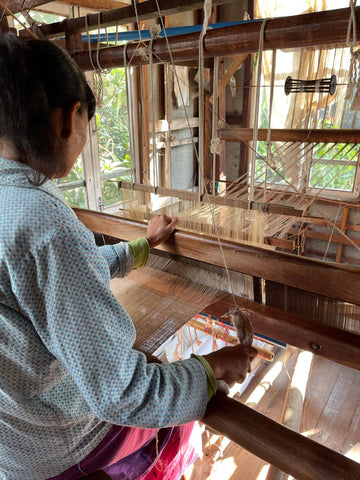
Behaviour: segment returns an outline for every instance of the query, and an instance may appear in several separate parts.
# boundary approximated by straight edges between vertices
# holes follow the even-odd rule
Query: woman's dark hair
[[[61,106],[66,112],[73,103],[79,101],[81,105],[80,112],[87,108],[89,121],[93,115],[95,108],[95,98],[86,80],[84,73],[66,51],[51,41],[45,40],[32,40],[22,43],[11,31],[0,35],[0,137],[11,142],[20,154],[20,160],[33,168],[44,176],[50,178],[61,175],[64,171],[64,166],[55,155],[56,149],[55,141],[51,126],[50,119],[53,109]]]

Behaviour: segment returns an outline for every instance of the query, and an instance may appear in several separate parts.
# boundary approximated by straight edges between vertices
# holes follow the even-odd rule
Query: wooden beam
[[[122,7],[126,7],[130,4],[127,2],[119,2],[111,0],[59,0],[63,3],[88,8],[95,10],[114,10]]]
[[[346,44],[347,30],[349,18],[349,8],[285,17],[280,17],[267,20],[265,31],[264,49],[298,48],[300,38],[302,46],[309,46],[337,44]],[[204,58],[219,56],[232,56],[243,53],[258,52],[261,25],[262,21],[250,21],[244,24],[209,30],[204,39]],[[172,60],[175,62],[198,58],[200,32],[171,37],[167,39],[159,38],[153,44],[153,63],[168,62]],[[124,66],[124,46],[105,48],[100,50],[100,62],[104,69]],[[148,64],[148,59],[144,58],[143,49],[138,49],[138,44],[129,44],[126,49],[127,62],[136,65]],[[82,69],[87,70],[92,68],[88,53],[74,54],[74,59]],[[357,27],[360,31],[360,7],[356,7],[356,17]],[[177,5],[179,9],[183,8],[184,1]],[[97,27],[99,20],[97,14],[95,24]],[[112,12],[104,12],[103,15],[111,15]],[[52,33],[45,29],[44,33]],[[83,25],[78,28],[83,30]],[[93,61],[95,65],[95,56]]]
[[[341,232],[346,233],[346,227],[349,215],[349,207],[344,207],[343,209],[343,213],[340,228]],[[341,262],[343,253],[344,245],[339,243],[336,256],[336,262],[339,263]]]
[[[321,295],[360,305],[360,268],[352,266],[333,264],[243,244],[223,240],[222,245],[228,268],[232,270],[273,281]],[[157,248],[171,254],[182,256],[224,267],[223,259],[216,239],[199,235],[185,233],[178,231],[166,242]],[[75,212],[78,217],[91,231],[101,233],[127,241],[146,236],[146,225],[135,221],[123,219],[117,216],[75,208]]]
[[[183,119],[181,118],[177,119],[173,119],[170,123],[165,119],[157,120],[155,123],[155,132],[158,133],[171,131],[185,129],[195,128],[199,126],[199,121],[198,117],[190,117],[187,119]],[[148,127],[151,128],[152,124]]]
[[[148,20],[159,16],[158,11],[158,6],[163,16],[166,16],[187,11],[194,10],[203,9],[204,4],[204,0],[183,0],[180,2],[177,0],[148,0],[148,1],[137,4],[137,16],[133,5],[131,5],[107,12],[101,12],[97,14],[88,15],[87,20],[87,25],[94,28],[117,25],[123,25],[131,23],[136,23],[138,18],[141,20]],[[69,31],[85,31],[85,17],[80,17],[75,19],[69,19],[65,21],[51,24],[44,26],[44,33],[49,36],[59,35],[65,33],[65,28]],[[233,0],[212,0],[212,5],[221,5],[233,2]]]
[[[246,310],[250,318],[254,330],[258,333],[294,346],[303,350],[306,350],[335,362],[360,370],[360,335],[342,330],[338,328],[309,321],[275,308],[271,307],[246,299],[240,297],[236,297],[236,302],[239,307]],[[206,307],[203,312],[219,318],[234,307],[233,298],[229,296],[223,300],[217,302]]]
[[[6,5],[13,14],[18,13],[24,10],[26,10],[30,8],[33,8],[50,3],[51,3],[52,0],[36,0],[34,3],[34,0],[11,0],[7,2],[6,3],[5,1]]]
[[[321,143],[360,143],[360,129],[317,129],[313,130],[301,129],[271,129],[271,141]],[[233,142],[252,141],[253,137],[253,129],[249,128],[224,128],[219,130],[219,135],[222,140]],[[266,129],[258,129],[258,141],[266,141],[268,130]]]
[[[344,234],[345,235],[334,235],[323,232],[308,229],[301,231],[295,228],[291,228],[288,233],[298,235],[300,234],[307,238],[317,239],[325,242],[329,242],[337,243],[340,245],[346,245],[355,247],[360,249],[360,239],[348,237]]]
[[[203,421],[208,427],[223,435],[265,461],[277,467],[282,471],[294,476],[298,480],[354,480],[360,478],[360,464],[272,420],[239,402],[218,392],[209,403]]]

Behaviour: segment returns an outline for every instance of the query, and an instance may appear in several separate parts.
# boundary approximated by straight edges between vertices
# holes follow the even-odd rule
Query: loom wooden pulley
[[[328,93],[333,96],[336,90],[337,82],[336,75],[332,75],[329,79],[304,80],[294,79],[290,76],[287,77],[285,82],[284,89],[286,95],[289,95],[291,93],[309,93],[313,92],[324,93]]]

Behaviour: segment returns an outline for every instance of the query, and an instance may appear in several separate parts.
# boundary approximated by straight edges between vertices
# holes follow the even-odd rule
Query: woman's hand
[[[217,379],[221,379],[230,385],[235,382],[243,382],[246,378],[247,374],[251,372],[251,363],[257,354],[257,350],[250,346],[245,346],[240,344],[232,347],[226,347],[204,356],[210,365]]]
[[[177,217],[171,218],[165,215],[158,215],[149,220],[147,229],[147,233],[146,237],[148,241],[150,249],[160,244],[168,239],[175,229],[178,222]]]

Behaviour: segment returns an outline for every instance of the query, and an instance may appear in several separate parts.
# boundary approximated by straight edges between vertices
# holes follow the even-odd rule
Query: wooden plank
[[[339,375],[319,420],[315,426],[312,439],[336,451],[340,451],[346,438],[347,433],[352,421],[353,416],[357,406],[359,397],[359,379],[358,372],[343,367]],[[331,431],[336,431],[336,435],[331,435]],[[358,432],[358,442],[360,436]]]
[[[360,268],[341,264],[334,264],[274,251],[263,248],[227,241],[223,241],[222,246],[227,263],[229,269],[308,291],[341,300],[358,305],[360,304]],[[157,248],[174,255],[179,255],[222,267],[224,264],[218,242],[213,238],[177,231],[168,241]],[[144,236],[146,232],[146,225],[139,222],[128,220],[112,215],[77,208],[74,210],[80,220],[91,230],[128,241]]]
[[[360,131],[357,129],[316,129],[312,130],[304,129],[271,129],[271,141],[291,142],[326,143],[360,143]],[[219,135],[222,140],[233,142],[252,141],[253,137],[253,128],[223,128],[219,130]],[[258,129],[258,141],[266,141],[268,130],[266,129]]]
[[[341,453],[346,454],[350,458],[360,458],[360,444],[359,440],[360,424],[360,398],[358,394],[357,396],[358,400],[358,404],[353,416],[352,422],[349,429],[346,439],[342,447]]]
[[[123,25],[131,23],[136,23],[138,18],[142,20],[146,20],[158,17],[158,10],[159,8],[163,16],[166,16],[187,11],[194,10],[203,9],[203,0],[183,0],[179,2],[176,0],[148,0],[148,1],[137,4],[137,16],[133,5],[131,5],[106,12],[101,12],[100,15],[96,14],[88,15],[87,25],[94,28],[117,25]],[[69,19],[64,22],[60,22],[48,25],[44,27],[44,33],[49,36],[58,35],[64,33],[65,27],[70,31],[85,31],[85,18],[82,17],[74,19]],[[213,6],[230,3],[234,0],[212,0]]]
[[[322,324],[320,324],[305,320],[296,316],[271,307],[242,298],[236,297],[237,305],[245,310],[248,314],[254,329],[256,332],[308,351],[338,363],[360,370],[360,335]],[[203,311],[208,314],[220,317],[230,310],[233,306],[233,300],[231,296],[206,307]]]
[[[61,0],[61,2],[67,4],[72,5],[76,5],[82,7],[89,8],[97,10],[114,10],[119,8],[128,6],[130,2],[121,2],[110,0]]]
[[[336,383],[338,377],[343,367],[340,363],[330,362],[326,359],[318,356],[313,359],[313,366],[310,375],[309,382],[305,397],[305,406],[300,427],[302,432],[305,432],[308,437],[312,438],[312,434],[316,431],[316,426],[319,422],[329,397]]]
[[[199,126],[199,121],[198,117],[191,117],[188,119],[173,119],[170,123],[165,119],[159,120],[155,122],[155,132],[158,133],[184,129],[189,128],[194,128]],[[150,124],[151,129],[152,124]]]
[[[283,471],[293,476],[298,480],[355,480],[360,478],[360,464],[345,457],[277,423],[252,409],[218,392],[209,403],[203,422],[212,429],[224,435],[239,445]]]
[[[281,248],[284,250],[290,250],[292,253],[295,249],[295,242],[291,240],[288,240],[275,237],[265,237],[264,242],[272,246],[279,247],[277,248]]]
[[[345,45],[349,18],[349,8],[332,10],[292,16],[268,19],[265,27],[264,50],[299,48],[299,38],[301,38],[301,47],[334,44]],[[232,56],[243,53],[258,52],[261,25],[262,21],[251,21],[244,24],[209,30],[206,34],[204,41],[204,59],[219,56]],[[178,62],[198,58],[200,32],[158,39],[153,44],[153,61],[158,63],[171,61]],[[117,47],[104,48],[100,52],[100,61],[103,68],[111,68],[124,66],[124,46]],[[134,65],[141,65],[149,62],[144,58],[137,44],[129,44],[126,49],[127,61]],[[92,68],[89,55],[83,52],[77,54],[73,57],[80,67],[86,71]],[[356,7],[355,11],[357,27],[360,31],[360,7]],[[97,14],[93,25],[98,25],[99,20]],[[178,8],[183,8],[185,1],[178,4]],[[113,12],[103,12],[103,16],[109,15]],[[46,29],[43,33],[55,33]],[[78,28],[83,29],[84,24]],[[146,46],[150,42],[144,42]],[[104,19],[100,18],[100,22]]]
[[[329,241],[343,245],[347,245],[360,248],[360,239],[353,238],[341,235],[334,235],[314,230],[306,229],[300,233],[298,229],[291,228],[288,233],[295,234],[300,234],[306,237],[306,238],[310,238],[324,241],[325,242],[329,242]]]

